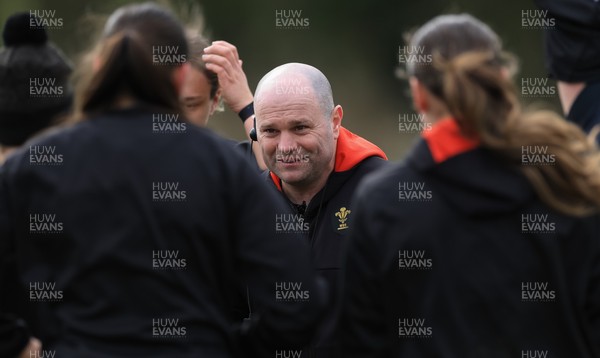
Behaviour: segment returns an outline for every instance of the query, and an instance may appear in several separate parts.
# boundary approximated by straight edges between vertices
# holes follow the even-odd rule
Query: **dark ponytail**
[[[133,5],[120,8],[107,21],[101,41],[88,58],[86,71],[80,83],[79,95],[76,101],[76,108],[81,115],[103,111],[111,107],[118,98],[125,95],[136,101],[144,102],[174,112],[179,112],[179,101],[177,92],[173,83],[173,70],[185,62],[188,48],[183,28],[176,18],[168,11],[154,4],[147,3],[139,5]],[[163,48],[175,49],[172,54],[160,55]]]

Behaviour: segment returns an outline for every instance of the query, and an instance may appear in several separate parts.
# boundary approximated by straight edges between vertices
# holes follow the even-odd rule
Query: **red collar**
[[[336,148],[334,172],[343,172],[351,169],[368,157],[376,156],[387,160],[387,156],[385,154],[379,147],[365,139],[351,132],[344,127],[340,127]],[[282,190],[281,183],[281,179],[276,176],[273,172],[270,172],[270,177],[280,192]]]
[[[430,131],[425,131],[421,134],[428,146],[434,160],[438,164],[445,161],[450,158],[471,150],[479,146],[480,140],[465,137],[462,132],[457,122],[452,118],[448,117],[440,120],[434,124]]]
[[[270,171],[269,173],[271,178],[271,179],[279,191],[282,192],[282,186],[281,179],[274,173]]]

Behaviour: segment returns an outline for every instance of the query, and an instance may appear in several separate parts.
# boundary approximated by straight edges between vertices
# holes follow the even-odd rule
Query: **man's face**
[[[336,129],[332,120],[332,114],[324,114],[313,94],[313,90],[308,86],[302,87],[304,91],[285,91],[280,87],[275,86],[265,90],[260,99],[256,104],[257,126],[259,141],[267,167],[286,183],[292,185],[301,187],[310,185],[329,175],[333,167],[337,135]]]

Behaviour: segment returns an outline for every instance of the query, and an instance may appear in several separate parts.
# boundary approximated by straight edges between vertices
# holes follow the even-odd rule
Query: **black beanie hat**
[[[42,26],[31,26],[32,15],[24,12],[12,15],[6,22],[2,34],[5,47],[0,49],[0,144],[7,146],[19,146],[34,134],[48,127],[59,113],[65,112],[70,108],[72,101],[72,94],[68,85],[68,78],[72,71],[72,66],[60,50],[48,42],[46,31]]]
[[[600,2],[596,0],[534,0],[541,10],[547,10],[546,17],[555,19],[555,26],[545,30],[545,57],[547,70],[552,78],[567,82],[581,82],[590,83],[600,80]]]

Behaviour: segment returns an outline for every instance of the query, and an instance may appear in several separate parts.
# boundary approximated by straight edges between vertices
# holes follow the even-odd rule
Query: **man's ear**
[[[340,128],[343,116],[343,110],[341,106],[337,105],[334,109],[332,115],[331,121],[332,125],[334,139],[337,140],[338,136],[339,136]]]
[[[419,113],[425,113],[428,111],[429,107],[428,94],[425,88],[416,77],[410,77],[409,81],[410,87],[413,103],[414,109]]]
[[[187,61],[183,64],[175,68],[172,75],[173,77],[173,83],[175,87],[177,94],[179,95],[183,89],[183,87],[185,80],[188,75],[190,69],[190,65]]]

